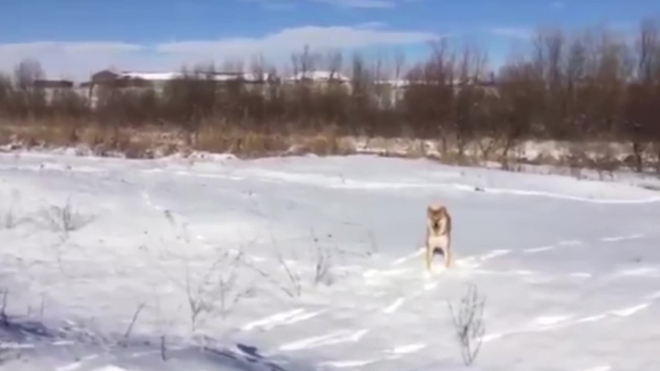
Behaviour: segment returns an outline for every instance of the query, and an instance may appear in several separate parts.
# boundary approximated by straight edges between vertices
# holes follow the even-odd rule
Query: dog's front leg
[[[448,268],[451,266],[452,261],[452,257],[450,245],[450,237],[448,236],[443,240],[442,247],[443,255],[444,259],[445,267]]]
[[[432,270],[431,269],[432,260],[433,256],[433,250],[428,244],[426,247],[426,266],[428,271]]]

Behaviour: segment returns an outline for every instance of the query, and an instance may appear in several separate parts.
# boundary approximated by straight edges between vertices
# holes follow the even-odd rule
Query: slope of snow
[[[0,155],[0,287],[7,291],[5,311],[13,321],[22,318],[45,323],[52,329],[80,328],[77,332],[59,330],[57,337],[15,338],[0,331],[1,347],[24,355],[3,357],[7,369],[99,370],[205,369],[298,369],[397,370],[462,370],[462,362],[447,302],[457,305],[471,282],[486,296],[484,342],[474,366],[482,370],[660,370],[660,326],[655,324],[660,314],[660,193],[626,184],[576,180],[568,177],[500,172],[496,170],[450,167],[423,160],[387,159],[369,156],[281,158],[241,161],[226,156],[193,160],[174,157],[148,161],[89,158],[50,154]],[[453,217],[455,267],[425,274],[421,253],[425,205],[434,200],[447,204]],[[237,343],[257,347],[261,363],[248,359],[230,364],[193,349],[210,341],[225,352],[235,352]],[[169,360],[163,363],[158,344],[163,338],[171,345]],[[123,340],[143,345],[117,346]]]

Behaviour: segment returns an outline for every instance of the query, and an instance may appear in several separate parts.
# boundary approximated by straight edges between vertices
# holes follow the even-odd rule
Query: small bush
[[[483,322],[483,313],[485,305],[485,299],[479,297],[477,289],[475,285],[471,284],[467,292],[461,300],[459,308],[456,313],[450,302],[448,304],[455,330],[457,339],[459,343],[462,358],[465,365],[469,366],[474,362],[478,355],[480,350],[485,329]]]
[[[244,266],[244,257],[241,251],[235,254],[223,250],[198,280],[193,279],[197,272],[190,272],[186,261],[186,275],[185,288],[190,314],[191,327],[194,332],[203,316],[214,316],[217,312],[224,320],[238,304],[246,296],[252,295],[252,287],[244,287],[240,281],[241,275],[241,270]]]
[[[85,215],[75,209],[69,200],[62,206],[54,205],[48,208],[41,209],[40,216],[46,228],[48,228],[56,232],[60,232],[67,233],[78,230],[82,228],[94,219],[92,216]]]
[[[321,246],[316,236],[312,236],[316,246],[316,260],[314,268],[314,284],[315,286],[322,283],[329,286],[334,282],[334,278],[332,270],[333,264],[333,257],[330,250]]]
[[[15,201],[20,197],[20,193],[16,190],[13,191],[13,198],[8,204],[6,209],[0,212],[0,229],[12,229],[16,227],[20,224],[26,220],[23,218],[16,217]]]
[[[12,229],[16,227],[18,223],[18,221],[14,214],[13,208],[9,207],[8,209],[3,212],[0,216],[0,228],[3,229]]]

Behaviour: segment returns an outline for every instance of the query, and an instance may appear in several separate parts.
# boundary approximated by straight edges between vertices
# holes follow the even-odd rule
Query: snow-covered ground
[[[5,309],[10,327],[0,325],[0,368],[15,370],[84,370],[237,369],[334,370],[460,370],[463,363],[447,301],[457,308],[470,283],[485,297],[483,346],[473,367],[483,370],[660,370],[660,192],[630,185],[628,180],[604,183],[557,176],[514,173],[486,169],[450,167],[427,161],[358,156],[321,158],[295,157],[242,161],[217,155],[195,160],[173,157],[148,161],[75,157],[64,154],[0,154],[0,289],[7,293]],[[433,275],[424,274],[421,252],[425,206],[433,200],[446,203],[453,217],[454,268],[442,271],[440,257]],[[25,321],[44,323],[51,333],[42,337]],[[209,346],[216,352],[199,352],[200,345]]]

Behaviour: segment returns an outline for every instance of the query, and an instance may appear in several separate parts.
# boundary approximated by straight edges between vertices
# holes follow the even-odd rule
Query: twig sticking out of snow
[[[227,315],[235,305],[251,291],[250,287],[244,290],[239,290],[238,285],[238,269],[244,261],[244,254],[240,250],[233,259],[227,250],[226,251],[221,254],[206,271],[200,282],[194,288],[187,263],[186,266],[186,279],[185,288],[191,313],[191,322],[192,330],[195,331],[199,316],[203,313],[210,313],[218,309],[222,318],[226,318]]]
[[[65,234],[80,229],[95,219],[94,216],[86,215],[75,209],[71,203],[70,199],[67,199],[66,203],[62,207],[54,205],[49,208],[45,208],[41,210],[40,215],[42,220],[47,227],[56,232],[61,232]]]
[[[146,305],[146,303],[141,303],[134,314],[131,322],[128,327],[123,340],[124,342],[127,341],[135,324],[140,313]]]
[[[0,228],[8,229],[12,229],[17,225],[17,221],[14,215],[13,208],[13,206],[11,206],[2,214],[4,215],[0,215]]]
[[[485,332],[485,327],[483,323],[483,313],[485,305],[485,298],[480,298],[475,284],[470,284],[467,292],[461,301],[457,314],[449,301],[448,304],[461,350],[461,354],[463,361],[466,366],[470,366],[474,361],[478,355],[482,344],[483,336]]]
[[[282,267],[284,268],[288,278],[291,289],[287,290],[290,296],[298,296],[298,297],[302,295],[302,289],[301,278],[297,271],[294,270],[282,255],[278,246],[277,242],[274,237],[271,230],[271,240],[274,247],[277,252],[277,258]]]
[[[166,348],[165,335],[162,335],[161,337],[160,350],[162,360],[166,362],[167,361]]]
[[[40,308],[40,317],[43,321],[43,319],[45,308],[45,294],[42,293],[41,297]]]
[[[10,325],[8,318],[6,314],[6,310],[8,293],[8,289],[4,289],[3,292],[2,306],[0,312],[0,318],[2,322],[5,327],[9,327]]]
[[[332,258],[331,254],[329,250],[323,248],[319,243],[319,241],[312,229],[312,236],[314,243],[316,247],[316,260],[315,267],[314,284],[315,286],[320,283],[324,283],[328,285],[332,284],[332,274],[331,270],[332,266]]]

